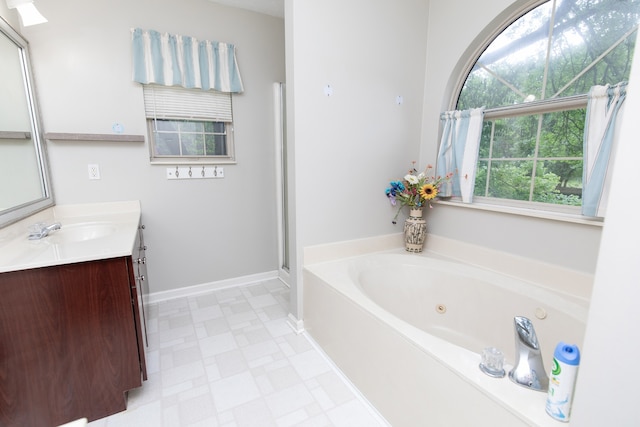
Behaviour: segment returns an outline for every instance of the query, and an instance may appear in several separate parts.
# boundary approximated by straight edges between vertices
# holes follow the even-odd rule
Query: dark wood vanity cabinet
[[[139,231],[132,255],[63,265],[0,273],[0,426],[52,427],[83,417],[95,420],[126,409],[127,390],[142,386],[142,380],[146,379],[144,293],[141,277],[146,261]]]

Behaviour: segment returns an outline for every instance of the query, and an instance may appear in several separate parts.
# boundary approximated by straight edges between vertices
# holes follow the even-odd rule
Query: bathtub
[[[479,267],[454,261],[435,255],[414,255],[399,251],[388,251],[307,265],[303,269],[304,291],[304,326],[308,333],[351,381],[393,426],[467,427],[472,425],[497,427],[532,426],[559,426],[545,411],[546,393],[527,389],[510,381],[507,376],[498,379],[487,376],[478,369],[482,349],[490,346],[499,348],[505,355],[507,374],[514,361],[514,316],[526,316],[532,320],[541,346],[545,368],[549,372],[555,347],[560,340],[582,346],[588,307],[587,299]]]

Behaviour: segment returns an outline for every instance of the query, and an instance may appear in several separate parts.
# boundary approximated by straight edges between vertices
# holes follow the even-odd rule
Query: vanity
[[[146,331],[144,299],[148,293],[146,271],[146,258],[140,204],[136,201],[77,205],[53,206],[0,230],[0,426],[52,427],[83,417],[91,421],[125,410],[128,390],[140,387],[147,376],[145,357]],[[49,224],[59,221],[61,228],[38,240],[28,240],[28,227],[37,222]]]
[[[145,249],[139,201],[68,205],[55,205],[54,200],[27,40],[0,15],[0,94],[0,168],[7,179],[0,180],[0,427],[54,427],[81,418],[91,421],[125,410],[128,391],[141,386],[147,375],[145,354],[146,330],[144,298],[148,295]],[[37,233],[31,228],[41,222]]]

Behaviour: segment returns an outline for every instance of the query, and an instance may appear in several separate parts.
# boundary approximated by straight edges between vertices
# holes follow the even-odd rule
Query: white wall
[[[294,92],[289,102],[296,116],[289,137],[295,146],[296,196],[299,221],[298,232],[303,246],[396,232],[390,223],[394,213],[383,193],[390,180],[410,167],[410,162],[418,157],[426,43],[426,3],[422,0],[356,0],[352,1],[328,0],[320,2],[291,2],[292,46],[286,55],[292,62],[293,75],[288,75],[288,85]],[[334,94],[326,97],[322,89],[330,84]],[[395,104],[398,95],[405,99],[402,105]]]
[[[372,2],[360,1],[292,2],[292,53],[288,53],[294,72],[288,79],[289,87],[294,91],[295,121],[289,135],[296,148],[296,176],[299,243],[305,246],[400,232],[402,227],[390,224],[394,213],[383,193],[390,180],[402,177],[413,159],[418,160],[420,168],[435,162],[439,138],[439,114],[450,104],[452,76],[458,76],[461,65],[468,57],[467,49],[487,26],[491,27],[524,1],[494,0],[473,3],[447,0],[418,0],[388,1],[379,0]],[[440,205],[427,213],[431,233],[555,264],[593,274],[601,231],[601,227],[568,223]],[[335,92],[331,97],[324,96],[322,89],[329,83]],[[401,107],[394,103],[396,95],[403,95],[405,102]]]
[[[637,142],[637,136],[640,132],[640,122],[628,118],[637,116],[640,106],[640,55],[635,53],[627,99],[625,103],[625,119],[620,130],[620,142],[616,158],[606,222],[603,232],[597,267],[594,287],[577,386],[571,425],[583,427],[594,427],[607,426],[628,427],[640,425],[640,412],[637,407],[640,394],[638,390],[640,343],[637,338],[637,327],[640,323],[640,311],[637,306],[640,299],[640,244],[640,223],[637,217],[638,204],[633,196],[637,181],[636,165],[640,155],[640,147]]]
[[[5,1],[0,2],[0,17],[10,24],[14,29],[18,30],[20,25],[20,21],[18,16],[15,11],[10,11],[7,6]]]
[[[411,161],[418,158],[425,57],[427,8],[425,0],[332,0],[305,2],[285,0],[285,19],[287,27],[287,99],[292,198],[291,219],[294,226],[291,245],[296,254],[292,262],[292,315],[302,319],[302,251],[305,246],[398,232],[390,223],[394,212],[383,193],[390,180],[396,179],[399,172],[408,169]],[[334,92],[327,97],[323,90],[329,84]],[[396,96],[403,96],[402,106],[396,103]]]
[[[130,28],[138,27],[232,43],[238,47],[238,60],[246,92],[233,97],[237,165],[225,165],[225,178],[214,180],[167,181],[165,167],[150,165],[147,143],[48,142],[53,185],[57,204],[96,202],[140,199],[147,229],[145,237],[148,248],[150,289],[155,292],[277,270],[275,162],[272,116],[272,82],[284,81],[284,23],[282,19],[214,4],[206,0],[37,0],[37,7],[50,22],[20,31],[29,40],[45,132],[112,133],[112,123],[124,125],[124,133],[146,135],[141,86],[131,81]],[[99,164],[102,177],[99,181],[88,181],[87,166],[90,162]]]

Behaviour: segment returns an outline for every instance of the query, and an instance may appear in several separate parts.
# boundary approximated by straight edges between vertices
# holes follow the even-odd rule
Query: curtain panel
[[[471,203],[474,191],[478,154],[484,116],[484,108],[478,108],[464,111],[448,111],[441,114],[442,127],[443,131],[438,154],[436,174],[443,177],[450,173],[453,174],[449,185],[443,185],[439,192],[440,197],[459,196],[464,203]]]
[[[204,90],[213,90],[230,93],[241,93],[244,89],[237,62],[235,46],[231,44],[206,40],[200,41],[192,37],[162,33],[152,30],[144,30],[137,28],[132,30],[133,60],[133,80],[143,84],[155,84],[167,86],[181,86],[185,88],[198,88]]]
[[[584,158],[583,171],[582,215],[592,217],[605,217],[611,171],[610,161],[615,151],[616,142],[615,133],[616,124],[623,110],[623,104],[626,97],[627,82],[623,82],[616,85],[594,86],[590,89],[588,100],[585,124],[583,154]]]

